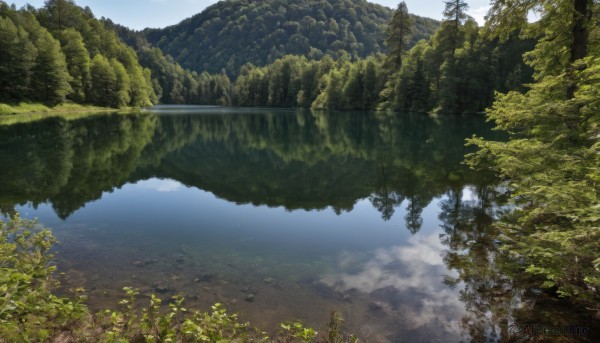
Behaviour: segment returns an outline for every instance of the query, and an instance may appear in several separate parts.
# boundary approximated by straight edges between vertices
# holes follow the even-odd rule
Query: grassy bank
[[[17,104],[0,104],[0,115],[29,114],[56,113],[82,112],[115,111],[113,108],[101,107],[68,103],[62,104],[52,107],[41,104],[31,103],[21,103]]]
[[[68,120],[72,120],[92,115],[96,115],[104,113],[126,113],[139,112],[140,108],[124,108],[118,109],[83,105],[73,104],[66,104],[50,107],[40,104],[21,103],[15,106],[12,105],[0,104],[0,125],[10,125],[30,122],[40,120],[51,117],[60,117]]]
[[[15,216],[5,221],[0,221],[0,342],[207,342],[300,342],[333,343],[358,342],[355,337],[341,332],[343,322],[338,313],[332,310],[330,323],[320,332],[296,322],[281,323],[280,332],[272,336],[240,320],[236,314],[229,314],[220,304],[216,304],[207,312],[185,308],[183,298],[179,296],[164,301],[152,294],[150,298],[141,298],[137,289],[124,288],[124,298],[113,308],[93,313],[85,304],[85,290],[79,288],[71,298],[59,297],[54,293],[60,285],[55,277],[56,267],[52,263],[51,250],[56,241],[51,232],[34,222]]]

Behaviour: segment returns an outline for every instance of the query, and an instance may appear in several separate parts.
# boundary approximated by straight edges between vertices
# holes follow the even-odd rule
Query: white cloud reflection
[[[442,283],[444,275],[457,275],[447,270],[442,257],[444,249],[436,233],[426,236],[416,235],[409,238],[406,245],[376,250],[369,259],[362,254],[343,253],[339,256],[338,265],[341,272],[325,276],[320,281],[340,292],[354,290],[369,294],[375,306],[382,308],[387,314],[397,316],[404,322],[407,329],[416,329],[426,327],[439,327],[440,322],[444,324],[443,331],[459,334],[459,322],[465,311],[463,303],[458,299],[458,290],[450,288]]]
[[[153,190],[159,192],[173,192],[177,191],[183,187],[181,183],[177,181],[169,179],[150,179],[137,182],[135,186],[140,188],[145,189]]]

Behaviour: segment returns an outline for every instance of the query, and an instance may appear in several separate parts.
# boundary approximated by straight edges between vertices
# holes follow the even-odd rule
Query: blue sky
[[[174,24],[201,11],[208,6],[218,1],[215,0],[74,0],[79,6],[89,6],[97,17],[103,16],[111,19],[115,22],[136,29],[142,29],[146,27],[163,27]],[[443,0],[405,0],[410,12],[418,15],[440,19],[444,7]],[[482,24],[484,16],[488,8],[489,0],[466,0],[470,6],[469,13]],[[36,7],[43,6],[44,0],[4,0],[9,3],[15,3],[18,8],[28,3]],[[395,9],[400,0],[369,0],[372,2],[381,4]]]

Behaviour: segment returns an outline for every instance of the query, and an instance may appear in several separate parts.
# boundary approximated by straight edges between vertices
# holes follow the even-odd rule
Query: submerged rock
[[[255,294],[251,293],[247,293],[249,294],[246,294],[245,299],[244,297],[245,301],[249,302],[253,302],[255,299]]]
[[[158,293],[167,293],[173,291],[173,290],[169,285],[160,283],[155,285],[154,286],[154,291],[156,291]]]
[[[141,263],[145,266],[154,264],[158,262],[158,259],[157,259],[151,258],[153,259],[147,259],[143,260],[143,263]]]
[[[197,277],[193,280],[198,283],[204,282],[202,283],[207,283],[212,281],[216,278],[216,274],[208,273],[204,273],[196,276]]]

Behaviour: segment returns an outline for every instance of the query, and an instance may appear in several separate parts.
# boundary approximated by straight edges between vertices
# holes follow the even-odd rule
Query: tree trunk
[[[589,33],[587,25],[591,16],[591,10],[589,0],[573,0],[574,11],[573,16],[572,41],[570,49],[570,62],[572,63],[587,56],[588,38]],[[577,89],[577,85],[571,84],[567,90],[567,98],[572,99]]]

